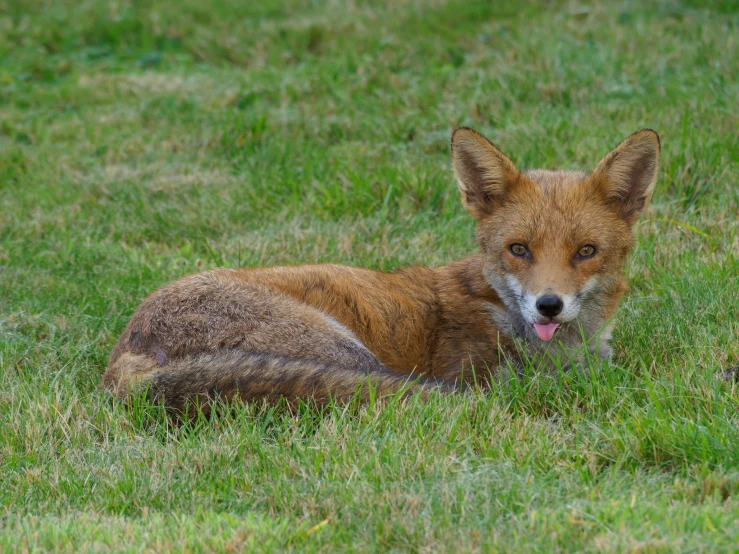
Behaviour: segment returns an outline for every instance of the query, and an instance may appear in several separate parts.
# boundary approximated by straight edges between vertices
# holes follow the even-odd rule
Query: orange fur
[[[652,195],[659,159],[659,140],[655,132],[646,129],[627,138],[599,164],[593,173],[534,171],[522,172],[485,138],[470,129],[459,128],[452,137],[452,160],[464,206],[477,220],[478,254],[437,269],[413,267],[390,274],[335,265],[216,270],[180,279],[152,294],[138,307],[111,356],[102,384],[125,399],[132,391],[145,385],[172,407],[182,411],[190,401],[204,401],[216,395],[251,399],[350,397],[361,383],[371,380],[381,393],[403,389],[452,390],[455,384],[474,381],[482,386],[505,373],[508,367],[521,367],[522,355],[544,358],[561,349],[570,357],[585,347],[606,357],[611,322],[626,286],[622,274],[625,258],[633,243],[631,226]],[[560,295],[564,303],[562,314],[546,320],[559,325],[552,343],[538,339],[533,326],[543,318],[530,303],[545,294]],[[596,251],[591,257],[578,256],[584,245]],[[513,244],[524,246],[526,256],[513,254]]]

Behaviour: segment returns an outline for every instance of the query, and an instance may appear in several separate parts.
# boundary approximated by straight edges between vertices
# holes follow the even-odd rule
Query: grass
[[[192,0],[132,2],[12,0],[0,4],[0,507],[0,549],[11,551],[187,550],[716,552],[736,550],[739,540],[739,404],[736,385],[716,381],[714,372],[739,363],[739,44],[739,6],[731,1],[593,2],[363,1],[220,2],[208,7]],[[179,276],[213,267],[335,262],[387,270],[408,264],[440,265],[474,251],[472,223],[459,204],[450,168],[448,142],[452,128],[463,123],[484,132],[523,167],[591,167],[627,134],[648,125],[663,138],[662,168],[652,207],[637,226],[638,243],[627,268],[632,288],[619,313],[613,364],[589,375],[531,376],[518,385],[465,396],[314,410],[251,406],[177,430],[145,406],[129,412],[97,389],[110,349],[143,296]]]

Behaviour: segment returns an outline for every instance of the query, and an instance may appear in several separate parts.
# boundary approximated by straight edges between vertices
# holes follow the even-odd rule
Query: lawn
[[[8,0],[0,7],[0,551],[89,551],[210,551],[715,552],[739,549],[739,389],[716,378],[716,371],[739,364],[739,6],[732,1],[582,2],[425,0],[385,1],[196,1]],[[449,134],[458,125],[472,126],[487,135],[521,167],[590,168],[623,138],[641,127],[656,128],[663,140],[662,166],[652,205],[635,228],[639,239],[626,269],[632,286],[620,309],[612,362],[599,369],[550,377],[535,375],[491,392],[333,407],[322,414],[308,407],[248,406],[176,429],[156,410],[141,404],[130,411],[97,389],[110,351],[138,303],[152,290],[180,276],[214,267],[335,262],[386,270],[412,264],[437,266],[474,252],[473,223],[459,203],[449,158]]]

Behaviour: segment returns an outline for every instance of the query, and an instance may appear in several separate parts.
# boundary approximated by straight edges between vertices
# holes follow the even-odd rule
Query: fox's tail
[[[377,397],[400,392],[407,394],[418,392],[426,397],[431,391],[451,392],[457,389],[448,382],[395,372],[385,369],[368,371],[324,364],[315,361],[236,351],[224,351],[216,353],[195,355],[171,360],[162,367],[150,356],[125,352],[113,362],[104,375],[103,386],[125,400],[138,391],[147,390],[150,398],[179,413],[187,413],[188,407],[197,405],[206,411],[213,398],[274,401],[282,397],[288,400],[310,399],[320,405],[332,399],[339,402],[349,400],[357,396],[365,401],[373,391]]]

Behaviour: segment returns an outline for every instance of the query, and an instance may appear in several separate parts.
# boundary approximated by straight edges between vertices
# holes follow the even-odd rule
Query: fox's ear
[[[658,134],[650,129],[644,129],[629,136],[622,142],[599,163],[593,174],[594,185],[607,203],[615,208],[621,217],[630,224],[634,223],[639,215],[649,203],[656,181],[658,172],[661,146]]]
[[[478,220],[491,213],[495,207],[501,203],[510,185],[518,178],[519,172],[514,163],[484,137],[473,130],[465,127],[460,127],[454,131],[451,142],[453,167],[461,194],[463,206]]]

